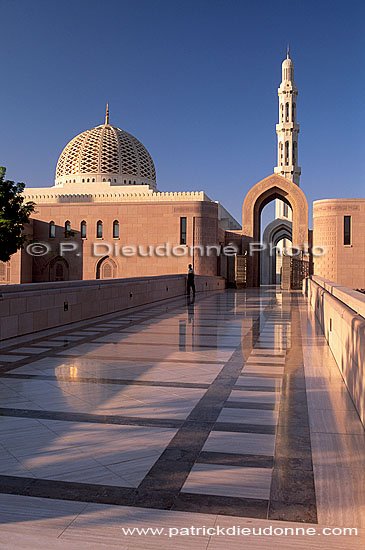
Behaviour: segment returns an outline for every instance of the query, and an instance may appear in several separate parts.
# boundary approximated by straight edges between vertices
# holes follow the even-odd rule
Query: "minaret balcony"
[[[277,167],[276,168],[286,172],[301,173],[301,167],[292,164],[286,165],[288,164],[284,164]]]
[[[283,122],[276,124],[276,133],[287,130],[292,130],[293,133],[299,133],[300,128],[298,123],[288,122]]]
[[[297,95],[298,94],[298,90],[294,82],[290,81],[283,81],[278,89],[278,95],[281,95],[290,92],[293,94]]]

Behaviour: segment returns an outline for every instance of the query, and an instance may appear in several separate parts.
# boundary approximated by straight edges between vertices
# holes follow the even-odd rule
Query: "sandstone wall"
[[[182,275],[169,275],[165,276],[102,280],[73,281],[50,283],[37,283],[5,286],[0,288],[0,340],[88,319],[97,316],[119,311],[164,299],[184,295],[186,290],[186,277]],[[220,277],[196,276],[196,288],[197,292],[216,290],[221,290],[225,288],[225,280]]]

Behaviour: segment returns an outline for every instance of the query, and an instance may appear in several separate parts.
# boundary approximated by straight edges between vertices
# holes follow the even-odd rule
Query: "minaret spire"
[[[106,111],[105,120],[105,125],[109,125],[109,104],[107,103]]]
[[[289,56],[289,43],[287,49],[287,55],[282,64],[282,81],[278,89],[279,105],[279,120],[276,129],[278,144],[278,160],[274,172],[281,175],[290,181],[299,186],[299,182],[301,173],[301,169],[298,165],[298,143],[299,125],[297,122],[297,103],[298,91],[294,81],[294,64],[292,60]]]

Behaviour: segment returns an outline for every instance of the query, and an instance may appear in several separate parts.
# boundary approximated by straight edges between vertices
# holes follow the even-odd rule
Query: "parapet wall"
[[[200,201],[213,202],[203,191],[195,192],[154,192],[144,186],[136,186],[133,191],[129,190],[131,186],[121,186],[114,188],[110,186],[106,187],[101,191],[99,186],[99,192],[92,190],[95,184],[82,184],[78,186],[43,188],[26,188],[24,192],[24,201],[33,201],[39,204],[47,203],[51,204],[68,203],[95,203],[154,202],[175,202]],[[119,191],[121,187],[124,191]]]
[[[303,282],[303,291],[307,297],[321,325],[324,334],[344,379],[362,421],[365,426],[365,295],[317,276],[312,276]]]
[[[104,280],[95,280],[73,281],[50,283],[35,283],[3,286],[0,290],[0,340],[52,328],[106,314],[115,312],[165,299],[184,295],[186,290],[186,275],[167,275],[163,276]],[[195,276],[196,292],[219,290],[225,289],[225,281],[222,277]]]

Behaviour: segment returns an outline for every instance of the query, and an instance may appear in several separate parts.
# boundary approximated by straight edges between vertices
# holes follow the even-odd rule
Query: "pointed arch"
[[[103,238],[103,222],[100,220],[98,220],[96,226],[96,237],[99,238]]]
[[[96,268],[96,279],[110,279],[117,278],[117,264],[113,259],[108,256],[104,256],[97,261]]]
[[[242,221],[243,248],[247,250],[249,241],[259,243],[261,235],[260,219],[262,210],[268,203],[275,199],[280,199],[291,207],[293,215],[292,228],[292,240],[293,246],[304,250],[308,245],[308,205],[305,195],[299,187],[278,174],[273,174],[264,179],[252,187],[246,196],[243,204]],[[260,261],[259,254],[254,254],[251,259],[252,263],[252,268],[253,286],[259,286],[259,281]]]
[[[55,223],[54,221],[50,221],[49,224],[49,238],[55,238],[56,236],[56,228]]]
[[[261,257],[260,262],[262,267],[260,275],[260,284],[276,284],[275,270],[276,264],[276,254],[270,254],[270,245],[275,248],[281,239],[285,238],[291,241],[292,239],[292,222],[286,219],[276,218],[267,225],[262,236],[262,242],[265,246],[264,250],[261,253]]]
[[[84,219],[80,224],[80,234],[82,239],[86,239],[87,237],[87,223]]]
[[[49,282],[62,281],[69,281],[69,265],[67,261],[64,257],[60,256],[56,256],[49,261],[42,269],[42,272],[46,275],[48,270],[48,276],[47,278]]]
[[[113,238],[118,239],[120,235],[119,234],[119,222],[118,220],[114,220],[113,223]]]

